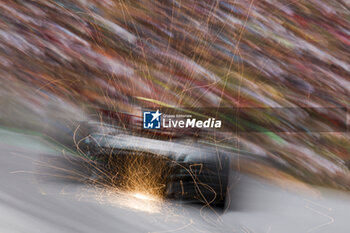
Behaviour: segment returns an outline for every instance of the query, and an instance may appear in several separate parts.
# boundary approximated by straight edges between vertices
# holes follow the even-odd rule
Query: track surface
[[[348,219],[350,207],[350,198],[348,194],[337,191],[314,189],[318,192],[300,194],[288,191],[262,180],[243,174],[238,174],[239,180],[233,178],[234,188],[230,194],[231,204],[224,213],[216,213],[212,210],[202,209],[198,206],[193,206],[169,202],[164,203],[153,213],[137,210],[132,207],[126,207],[123,202],[131,200],[129,196],[117,196],[111,201],[106,202],[104,196],[97,198],[93,190],[89,189],[81,182],[75,182],[45,175],[46,170],[42,168],[42,162],[63,157],[61,151],[36,136],[29,136],[4,130],[0,130],[0,232],[42,233],[69,232],[102,232],[106,233],[113,232],[229,232],[298,233],[305,232],[342,233],[350,232],[350,223]],[[136,203],[139,208],[143,204]]]

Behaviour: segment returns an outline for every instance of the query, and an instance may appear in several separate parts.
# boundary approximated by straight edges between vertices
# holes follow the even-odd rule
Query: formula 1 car
[[[230,153],[219,148],[210,146],[208,144],[177,139],[173,141],[156,139],[132,135],[111,126],[98,123],[89,123],[90,127],[90,132],[88,136],[84,138],[79,146],[80,150],[87,156],[98,164],[98,170],[103,172],[108,180],[114,185],[118,184],[122,187],[133,188],[131,187],[141,188],[144,190],[159,194],[172,199],[193,203],[202,203],[206,205],[224,206],[228,184],[230,161]]]

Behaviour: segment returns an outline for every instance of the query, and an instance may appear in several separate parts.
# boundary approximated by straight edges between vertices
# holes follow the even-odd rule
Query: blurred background
[[[340,129],[331,124],[315,123],[326,128],[326,132],[317,132],[307,119],[309,115],[303,108],[319,108],[324,118],[342,116],[346,122],[350,94],[350,2],[345,0],[328,1],[324,0],[284,0],[216,1],[168,0],[162,1],[138,0],[1,0],[0,5],[0,130],[1,165],[0,201],[5,217],[0,220],[0,227],[6,232],[206,232],[348,232],[350,227],[345,219],[349,204],[350,174],[349,137],[346,126]],[[46,160],[58,160],[79,154],[74,145],[84,122],[91,120],[116,124],[128,132],[134,133],[141,124],[142,108],[156,109],[161,107],[174,108],[210,108],[214,111],[221,108],[294,108],[283,119],[251,111],[247,121],[277,122],[280,130],[231,131],[200,139],[237,149],[240,153],[252,155],[248,159],[237,157],[231,161],[230,199],[223,214],[211,209],[167,203],[155,211],[136,211],[128,205],[124,208],[125,198],[119,197],[116,206],[105,200],[111,194],[100,191],[98,199],[80,178],[78,183],[67,180],[49,181],[47,171],[53,165]],[[164,140],[188,135],[167,134]],[[74,169],[84,172],[79,164]]]

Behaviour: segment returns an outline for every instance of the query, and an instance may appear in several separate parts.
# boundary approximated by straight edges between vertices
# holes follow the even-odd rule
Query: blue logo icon
[[[149,111],[143,112],[143,128],[146,129],[160,129],[161,125],[161,112],[160,114],[158,109],[156,112],[152,111]]]

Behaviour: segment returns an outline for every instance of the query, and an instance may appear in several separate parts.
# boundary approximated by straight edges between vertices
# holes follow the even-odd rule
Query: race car
[[[90,129],[90,133],[82,141],[79,145],[79,150],[88,158],[98,165],[94,173],[106,180],[112,185],[117,185],[122,188],[133,189],[141,189],[144,191],[159,194],[167,198],[193,203],[199,203],[224,207],[226,196],[229,176],[230,160],[232,153],[217,147],[214,147],[203,142],[187,140],[183,140],[178,138],[172,141],[168,140],[163,140],[131,134],[110,125],[98,123],[89,123]]]

